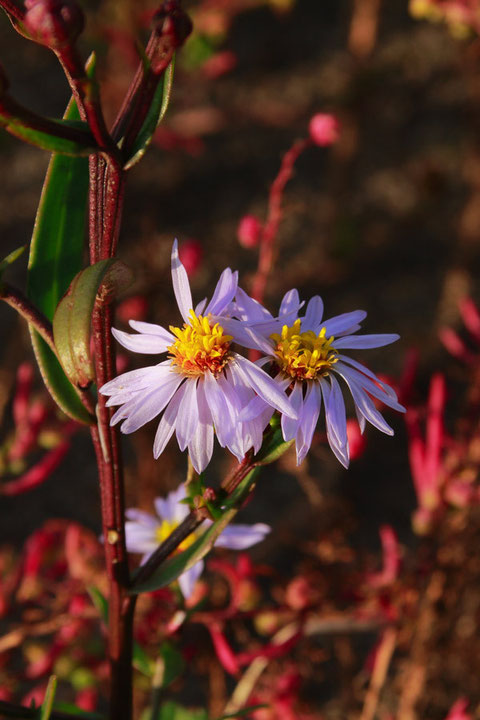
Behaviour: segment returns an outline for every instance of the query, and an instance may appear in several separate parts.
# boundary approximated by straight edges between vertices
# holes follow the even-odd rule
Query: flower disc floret
[[[208,317],[197,315],[191,310],[189,323],[184,323],[183,328],[170,326],[170,330],[177,339],[168,349],[175,370],[187,376],[194,377],[202,375],[208,370],[216,376],[222,371],[229,359],[229,349],[233,338],[229,335],[224,335],[224,330],[218,322],[213,324]]]
[[[335,336],[326,337],[326,328],[322,327],[318,334],[310,330],[301,333],[301,319],[297,319],[292,326],[283,325],[281,334],[274,333],[269,336],[275,344],[274,352],[276,357],[276,364],[284,373],[294,379],[313,380],[320,376],[328,374],[332,367],[338,361],[338,352],[331,346]]]

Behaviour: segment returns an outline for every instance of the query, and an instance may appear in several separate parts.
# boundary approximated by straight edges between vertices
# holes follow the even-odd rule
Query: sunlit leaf
[[[81,709],[74,705],[70,703],[62,702],[55,702],[54,708],[54,712],[56,711],[61,712],[67,715],[71,715],[73,719],[74,718],[79,718],[82,720],[106,720],[105,716],[95,712],[89,712]]]
[[[106,259],[82,270],[74,277],[65,295],[58,305],[53,318],[53,329],[54,339],[61,363],[66,375],[72,383],[85,388],[95,377],[94,367],[90,352],[90,341],[92,312],[99,292],[104,301],[131,283],[132,275],[128,268],[120,261],[113,259]]]
[[[156,129],[166,113],[170,100],[173,81],[174,67],[175,57],[170,64],[160,80],[154,96],[153,100],[141,129],[133,145],[130,156],[124,168],[129,169],[139,161],[145,153],[151,141]]]
[[[85,245],[86,211],[88,196],[88,159],[76,158],[59,155],[53,155],[48,168],[36,217],[29,258],[27,284],[27,295],[34,304],[51,321],[57,305],[76,273],[81,269]],[[33,347],[42,376],[53,398],[65,413],[77,420],[87,423],[91,422],[89,415],[80,401],[75,389],[65,375],[55,355],[34,329],[30,327]],[[65,115],[69,119],[79,119],[76,103],[71,99]]]
[[[96,151],[94,140],[84,123],[80,125],[72,125],[68,122],[56,121],[52,121],[53,125],[57,124],[61,127],[74,127],[78,134],[79,140],[84,136],[83,141],[77,141],[69,138],[61,137],[39,130],[33,129],[27,125],[19,118],[12,118],[2,114],[0,110],[0,126],[16,137],[37,147],[54,153],[63,154],[68,156],[85,157]]]
[[[175,703],[175,702],[170,701],[163,704],[158,716],[158,720],[208,720],[208,715],[206,710],[200,709],[188,709]]]
[[[40,720],[49,720],[53,709],[53,704],[57,686],[57,678],[53,675],[49,678],[44,700],[42,704],[40,714]]]

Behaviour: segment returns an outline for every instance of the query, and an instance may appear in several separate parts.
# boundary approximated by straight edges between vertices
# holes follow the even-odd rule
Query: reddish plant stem
[[[269,193],[268,216],[261,235],[258,265],[252,284],[252,297],[261,303],[263,303],[266,284],[274,262],[274,244],[282,217],[282,210],[281,205],[286,184],[292,176],[294,165],[301,153],[313,143],[310,139],[297,140],[283,158],[279,172],[272,185]]]
[[[24,10],[11,0],[0,0],[0,5],[10,17],[15,19],[19,22],[23,22],[24,18]]]

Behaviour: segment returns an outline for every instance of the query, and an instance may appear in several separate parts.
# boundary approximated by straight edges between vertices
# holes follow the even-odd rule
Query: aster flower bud
[[[237,230],[237,236],[239,244],[245,248],[255,248],[259,243],[262,226],[258,218],[253,215],[245,215],[240,221]]]
[[[333,144],[338,140],[340,132],[340,126],[338,120],[334,115],[322,113],[318,113],[311,118],[309,125],[309,131],[312,142],[321,147],[326,147]]]
[[[153,17],[153,28],[155,33],[158,37],[158,44],[155,49],[151,58],[151,65],[153,73],[162,72],[165,68],[165,59],[168,58],[168,63],[175,49],[181,46],[190,34],[192,30],[192,23],[189,17],[183,10],[178,0],[166,0]]]
[[[84,17],[82,9],[74,0],[26,0],[25,4],[27,9],[24,21],[25,27],[35,41],[57,50],[67,46],[75,41],[84,28]]]

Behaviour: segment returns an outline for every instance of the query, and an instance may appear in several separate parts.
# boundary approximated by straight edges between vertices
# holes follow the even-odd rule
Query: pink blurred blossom
[[[326,147],[332,145],[339,139],[340,133],[340,125],[338,120],[334,115],[325,113],[318,113],[313,116],[309,123],[309,131],[310,137],[313,143],[321,147]]]
[[[256,216],[252,215],[245,215],[240,221],[237,230],[237,236],[239,244],[243,247],[248,249],[256,247],[259,243],[262,230],[262,225]]]
[[[203,248],[199,241],[194,239],[189,239],[180,244],[179,249],[179,257],[187,272],[190,277],[194,275],[199,269],[202,262],[204,253]]]

